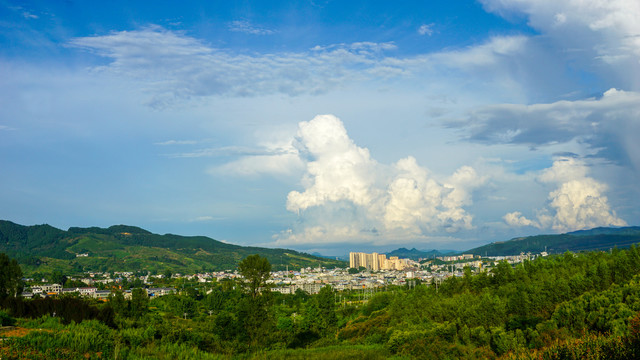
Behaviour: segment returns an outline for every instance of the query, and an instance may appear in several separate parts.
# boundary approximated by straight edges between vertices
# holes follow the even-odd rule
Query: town
[[[295,294],[299,289],[309,294],[317,294],[322,287],[329,285],[337,291],[380,291],[389,286],[413,286],[417,284],[436,285],[451,276],[462,277],[466,268],[472,273],[488,271],[502,261],[506,261],[512,265],[541,256],[547,256],[547,253],[481,257],[477,255],[466,254],[414,260],[395,257],[386,258],[386,254],[351,252],[349,268],[328,269],[321,267],[313,268],[309,267],[296,270],[273,271],[267,283],[271,291],[287,294]],[[124,272],[88,272],[80,276],[73,276],[66,279],[65,284],[53,283],[46,279],[24,278],[25,288],[21,297],[30,298],[57,296],[68,294],[106,301],[113,291],[122,291],[126,300],[131,298],[131,289],[137,287],[144,288],[148,296],[152,298],[183,291],[186,285],[193,286],[207,293],[214,284],[233,283],[243,277],[236,270],[191,274],[167,273],[159,274]]]

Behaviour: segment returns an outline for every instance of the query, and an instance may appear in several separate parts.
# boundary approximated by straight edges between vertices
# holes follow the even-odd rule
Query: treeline
[[[30,349],[35,358],[47,358],[43,343],[62,349],[54,355],[75,358],[98,355],[128,359],[161,358],[269,358],[376,359],[391,358],[462,359],[640,359],[640,251],[634,246],[627,250],[614,249],[610,252],[569,253],[524,262],[515,266],[502,262],[489,272],[474,274],[466,268],[462,277],[451,277],[437,286],[422,284],[412,287],[391,287],[363,302],[356,292],[336,292],[327,286],[314,296],[301,291],[286,295],[263,289],[270,265],[264,257],[247,257],[241,269],[247,282],[224,281],[205,288],[187,282],[180,293],[148,300],[139,288],[130,301],[117,292],[108,303],[95,306],[102,311],[113,311],[113,324],[97,316],[89,320],[73,320],[69,325],[48,315],[35,320],[22,319],[12,306],[8,314],[17,318],[19,326],[53,329],[47,334],[35,331],[0,348],[0,357],[10,357],[14,348]],[[94,343],[82,336],[82,332],[100,335]]]

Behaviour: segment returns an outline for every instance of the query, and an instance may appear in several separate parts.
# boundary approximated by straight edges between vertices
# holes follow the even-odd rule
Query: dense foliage
[[[31,320],[18,316],[13,308],[7,308],[4,315],[16,318],[18,327],[32,329],[26,336],[6,339],[0,347],[0,357],[10,358],[21,351],[27,352],[32,359],[58,358],[179,359],[218,359],[222,358],[291,359],[302,358],[343,359],[423,358],[431,359],[638,359],[640,354],[640,251],[634,246],[627,250],[614,249],[610,252],[571,253],[528,261],[514,266],[502,261],[488,273],[472,274],[468,268],[462,277],[450,277],[437,288],[423,284],[412,287],[391,287],[363,301],[358,291],[337,293],[329,286],[323,287],[319,294],[311,295],[301,291],[288,295],[270,292],[266,288],[254,293],[253,288],[228,280],[206,287],[187,286],[182,293],[164,296],[145,302],[139,290],[133,300],[125,300],[115,292],[110,302],[94,306],[98,309],[114,309],[114,324],[110,326],[101,319],[66,322],[59,317],[53,318],[48,315]],[[259,268],[262,261],[250,262]]]

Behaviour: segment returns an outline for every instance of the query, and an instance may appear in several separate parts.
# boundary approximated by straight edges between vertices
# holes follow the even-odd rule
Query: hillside
[[[640,227],[604,228],[600,227],[589,230],[582,230],[563,234],[549,235],[543,235],[515,238],[508,241],[492,243],[466,251],[464,252],[483,256],[487,255],[492,256],[515,255],[524,252],[539,253],[546,250],[549,254],[562,253],[567,251],[608,250],[614,247],[623,248],[628,247],[636,243],[640,243]]]
[[[310,255],[292,250],[254,247],[246,247],[225,243],[203,236],[183,236],[171,234],[159,235],[137,227],[121,225],[112,226],[106,229],[97,227],[85,228],[72,227],[65,231],[46,225],[23,226],[9,221],[0,220],[0,252],[6,253],[20,262],[25,273],[59,270],[65,272],[98,271],[135,271],[144,270],[161,272],[170,269],[175,272],[215,271],[233,269],[242,258],[252,254],[259,254],[267,258],[275,269],[310,267],[324,266],[330,268],[347,266],[344,262]],[[76,254],[89,254],[78,258]]]
[[[387,253],[386,252],[387,257],[396,256],[400,258],[406,258],[411,259],[417,261],[420,259],[425,259],[442,256],[447,256],[445,255],[455,252],[450,250],[433,250],[427,251],[417,250],[416,248],[408,249],[404,248],[400,248]]]

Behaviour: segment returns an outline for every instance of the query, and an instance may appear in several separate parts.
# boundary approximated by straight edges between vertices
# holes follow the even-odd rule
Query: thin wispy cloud
[[[265,28],[253,25],[253,24],[246,20],[237,20],[229,23],[227,28],[231,31],[245,33],[253,35],[270,35],[275,33],[275,31],[270,29]]]
[[[231,52],[211,47],[194,38],[156,26],[151,26],[140,30],[116,32],[103,36],[86,37],[73,39],[69,45],[89,51],[112,60],[108,65],[97,67],[96,71],[109,72],[140,81],[144,89],[152,93],[151,105],[158,107],[168,106],[176,101],[197,97],[224,95],[247,97],[281,93],[291,96],[310,94],[321,94],[346,86],[384,80],[400,80],[417,81],[433,76],[440,77],[439,68],[457,69],[463,71],[475,71],[482,68],[501,69],[505,57],[521,51],[524,37],[496,37],[477,47],[431,54],[406,57],[394,57],[387,53],[396,49],[396,44],[365,42],[314,47],[308,52],[259,55],[235,54]]]
[[[255,147],[255,148],[239,146],[227,146],[225,147],[215,147],[200,149],[190,152],[176,153],[167,155],[168,157],[175,158],[194,158],[205,157],[252,156],[269,156],[278,155],[297,154],[294,148],[277,148]]]

